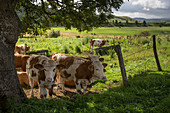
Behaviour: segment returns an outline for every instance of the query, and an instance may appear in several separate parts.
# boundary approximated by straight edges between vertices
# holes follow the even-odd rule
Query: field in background
[[[120,27],[122,28],[116,27],[99,27],[101,28],[97,28],[92,31],[88,32],[83,32],[80,34],[89,34],[93,33],[94,35],[94,33],[98,35],[114,35],[123,36],[132,35],[130,36],[136,35],[140,35],[141,32],[147,31],[151,34],[149,35],[158,35],[163,34],[167,35],[165,34],[170,34],[170,27]],[[75,28],[73,28],[70,30],[65,30],[65,28],[63,27],[56,27],[58,28],[54,27],[56,28],[52,28],[52,30],[64,32],[68,32],[79,33]]]

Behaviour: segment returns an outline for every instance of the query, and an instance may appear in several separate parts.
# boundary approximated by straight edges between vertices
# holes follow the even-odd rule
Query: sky
[[[114,15],[119,16],[128,16],[132,18],[138,17],[143,18],[148,18],[146,19],[153,18],[170,18],[170,0],[131,0],[127,1],[129,0],[124,0],[124,4],[122,4],[121,8],[117,11],[114,10]]]

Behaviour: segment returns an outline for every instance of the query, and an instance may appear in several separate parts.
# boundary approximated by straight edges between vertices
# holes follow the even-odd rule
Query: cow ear
[[[91,72],[92,71],[94,70],[94,66],[93,65],[89,65],[88,68]]]
[[[104,58],[99,58],[99,61],[102,61],[100,62],[104,61]]]
[[[92,39],[90,39],[89,41],[91,44],[92,40]]]
[[[46,64],[47,62],[47,60],[43,60],[42,63],[42,64]]]
[[[104,68],[109,64],[105,63],[102,63],[102,64],[104,67]]]
[[[41,64],[36,64],[33,66],[37,69],[42,69],[43,67],[43,65]]]
[[[56,58],[58,57],[54,56],[53,55],[52,60],[56,61],[58,59]]]

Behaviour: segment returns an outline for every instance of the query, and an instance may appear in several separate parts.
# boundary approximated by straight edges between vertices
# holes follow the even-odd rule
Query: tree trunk
[[[7,100],[15,98],[17,103],[19,103],[24,102],[22,101],[26,99],[26,96],[20,84],[17,76],[16,69],[14,61],[14,48],[18,38],[21,28],[21,23],[15,11],[15,6],[18,1],[16,0],[0,0],[0,106],[3,111],[4,111],[8,108],[7,104]]]

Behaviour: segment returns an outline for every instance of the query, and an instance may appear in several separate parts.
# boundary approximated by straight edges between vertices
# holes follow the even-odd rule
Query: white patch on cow
[[[82,61],[78,59],[74,59],[73,64],[67,69],[63,69],[69,74],[71,74],[71,76],[66,79],[68,80],[73,80],[75,78],[76,70],[80,65],[80,64],[84,63]]]
[[[93,46],[99,46],[102,42],[104,40],[98,39],[93,39],[95,40]]]
[[[59,54],[55,54],[55,55],[51,57],[57,57],[56,63],[59,64],[59,62],[61,59],[65,59],[69,56],[63,56]]]

